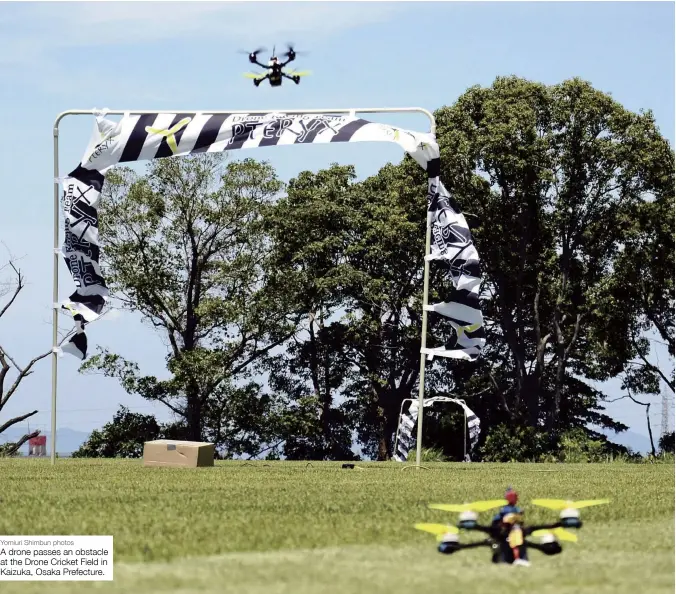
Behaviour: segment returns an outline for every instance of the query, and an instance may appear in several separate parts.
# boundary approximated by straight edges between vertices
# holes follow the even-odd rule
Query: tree
[[[109,172],[104,186],[101,211],[101,236],[106,248],[101,257],[114,298],[123,308],[138,312],[168,341],[167,367],[172,377],[167,380],[142,375],[137,364],[120,355],[102,351],[83,365],[83,372],[97,370],[117,379],[126,391],[165,404],[185,425],[185,438],[201,441],[207,434],[225,444],[223,420],[214,413],[233,414],[243,407],[231,406],[233,399],[245,395],[249,405],[257,399],[247,386],[253,363],[286,340],[294,332],[295,320],[289,319],[279,298],[268,289],[268,241],[262,231],[262,209],[283,188],[270,164],[249,159],[225,164],[222,154],[205,154],[197,156],[150,161],[143,177],[125,167]],[[228,423],[237,425],[238,419],[228,418]]]
[[[675,447],[675,435],[674,431],[661,435],[659,442],[659,448],[662,453],[669,453],[673,454]]]
[[[318,421],[323,439],[314,443],[322,456],[346,455],[350,426],[355,427],[364,453],[382,460],[390,458],[401,403],[416,387],[419,380],[423,265],[426,215],[426,181],[424,173],[410,158],[397,165],[386,165],[377,175],[357,184],[353,168],[335,166],[317,173],[304,172],[289,183],[287,196],[281,199],[267,217],[280,281],[295,306],[294,313],[305,316],[304,337],[296,336],[273,378],[277,388],[297,395],[314,396],[321,405]],[[430,278],[431,299],[437,300],[450,289],[450,281],[440,269],[435,269]],[[448,340],[453,330],[441,316],[430,316],[430,336]],[[435,377],[448,389],[450,377],[432,372],[438,363],[430,366],[429,387],[434,391]]]
[[[129,411],[126,407],[120,406],[112,421],[105,424],[101,430],[94,430],[89,437],[72,456],[76,458],[142,458],[144,442],[159,439],[161,435],[161,428],[153,415],[145,415]]]
[[[608,283],[603,302],[604,314],[613,320],[606,332],[621,333],[629,340],[610,342],[624,345],[631,360],[627,362],[624,371],[627,383],[634,388],[654,394],[659,392],[659,377],[674,391],[674,374],[669,379],[660,368],[649,360],[651,343],[648,333],[656,331],[667,346],[669,354],[674,358],[674,216],[674,193],[673,180],[663,170],[652,175],[662,175],[665,179],[655,194],[638,207],[612,275]]]
[[[23,381],[33,372],[33,368],[37,363],[51,354],[51,349],[35,357],[25,366],[21,366],[9,353],[6,345],[0,344],[0,413],[17,391]],[[9,261],[4,265],[0,267],[0,271],[7,276],[0,283],[0,297],[8,296],[7,300],[0,306],[0,319],[7,314],[10,308],[15,302],[19,294],[25,286],[25,278],[13,259],[10,257]],[[39,435],[39,430],[24,434],[18,441],[5,445],[2,449],[3,454],[9,456],[13,455],[30,439]],[[37,414],[38,410],[33,411],[14,417],[0,424],[0,435],[14,425],[23,421]],[[13,381],[10,373],[14,369]]]
[[[442,178],[467,213],[481,257],[484,277],[483,307],[488,334],[486,350],[476,372],[483,373],[483,385],[494,385],[498,401],[487,411],[493,424],[504,421],[548,432],[555,448],[557,436],[572,426],[592,424],[623,428],[602,412],[603,395],[586,384],[583,379],[602,380],[619,375],[636,355],[630,330],[636,327],[640,315],[664,327],[665,336],[673,335],[673,290],[656,288],[647,301],[636,282],[620,301],[612,301],[614,282],[623,279],[623,246],[630,246],[631,254],[642,254],[651,230],[647,203],[655,196],[673,199],[673,152],[658,130],[650,112],[634,114],[584,81],[574,79],[550,87],[514,77],[498,78],[490,88],[471,87],[453,106],[440,109],[436,115],[442,162]],[[673,266],[658,264],[652,259],[674,249],[673,222],[665,219],[650,256],[641,259],[635,268],[673,284]]]
[[[351,271],[343,263],[344,253],[355,233],[351,212],[346,206],[344,196],[355,176],[353,167],[334,167],[317,173],[303,172],[289,184],[286,196],[267,211],[266,227],[272,239],[273,268],[278,272],[272,279],[275,290],[287,294],[293,312],[303,321],[298,330],[284,346],[285,351],[267,359],[272,389],[305,406],[306,422],[296,427],[301,433],[289,434],[284,447],[284,455],[293,459],[347,459],[351,457],[351,432],[345,411],[334,405],[351,367],[346,356],[346,338],[343,324],[333,318],[345,301],[340,287],[347,282]]]

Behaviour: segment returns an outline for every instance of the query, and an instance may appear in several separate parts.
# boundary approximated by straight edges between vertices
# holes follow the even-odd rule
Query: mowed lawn
[[[114,535],[115,582],[2,582],[2,594],[83,592],[241,594],[391,593],[446,594],[450,592],[473,594],[507,591],[538,594],[672,594],[674,590],[674,465],[628,465],[431,464],[424,471],[394,463],[360,463],[356,469],[341,469],[341,463],[224,462],[207,469],[143,468],[141,461],[61,459],[52,468],[47,460],[0,460],[0,535],[60,535],[73,534]],[[509,484],[519,491],[529,521],[538,522],[556,518],[556,513],[526,505],[529,499],[547,497],[578,499],[610,498],[613,504],[583,510],[579,543],[563,543],[564,554],[549,558],[533,550],[530,568],[492,566],[488,549],[477,549],[446,557],[436,552],[434,537],[412,529],[415,521],[455,522],[456,515],[427,509],[427,503],[500,498]],[[479,537],[468,533],[467,540]]]

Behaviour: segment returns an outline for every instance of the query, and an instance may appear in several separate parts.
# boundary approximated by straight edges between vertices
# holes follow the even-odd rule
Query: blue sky
[[[496,76],[513,74],[551,84],[579,75],[632,110],[652,109],[663,134],[674,144],[674,4],[670,2],[525,2],[400,2],[265,3],[171,2],[0,3],[0,123],[3,133],[0,171],[4,184],[0,238],[17,258],[29,284],[10,313],[0,321],[0,341],[20,363],[51,347],[52,220],[52,122],[61,110],[95,108],[172,110],[257,109],[420,106],[432,110],[451,103],[471,85],[490,85]],[[89,431],[108,421],[120,404],[167,419],[165,409],[124,393],[113,380],[77,374],[78,361],[68,356],[59,362],[58,426]],[[234,155],[270,160],[285,181],[305,169],[317,169],[333,163],[354,163],[361,178],[373,174],[385,163],[402,159],[401,149],[391,144],[365,144],[260,148]],[[164,375],[162,340],[133,315],[104,318],[89,328],[90,340],[139,362],[144,372]],[[257,88],[241,75],[250,64],[236,51],[291,41],[311,54],[297,58],[296,67],[314,72],[300,84]],[[50,421],[50,363],[44,360],[1,414],[0,420],[36,408],[41,412],[31,420],[31,428],[48,429]],[[63,120],[60,139],[61,176],[78,164],[89,139],[93,117],[81,116]],[[625,400],[609,406],[610,413],[640,434],[647,434],[643,408]],[[405,115],[367,118],[427,132],[425,116]],[[74,289],[64,264],[60,268],[61,299]],[[672,366],[665,349],[657,345],[652,359],[667,370]],[[659,433],[660,401],[654,397],[653,429]],[[619,396],[617,381],[606,386],[610,396]]]

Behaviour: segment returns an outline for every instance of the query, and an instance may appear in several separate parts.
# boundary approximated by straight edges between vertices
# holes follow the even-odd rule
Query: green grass
[[[207,469],[144,468],[139,461],[110,461],[58,460],[55,469],[44,460],[0,460],[0,535],[114,534],[115,582],[2,582],[2,594],[82,592],[240,594],[392,593],[396,592],[484,594],[492,590],[539,594],[672,594],[674,590],[674,466],[621,464],[590,465],[468,464],[428,464],[429,470],[402,469],[402,465],[365,463],[352,470],[342,470],[339,463],[258,463],[226,462]],[[531,568],[493,567],[485,548],[446,557],[436,553],[434,538],[411,528],[418,521],[455,521],[455,516],[425,508],[429,502],[453,502],[500,497],[509,483],[520,492],[523,504],[536,497],[594,498],[609,497],[613,504],[583,511],[579,543],[564,543],[564,554],[551,558],[532,551]],[[526,506],[528,521],[543,521],[555,517],[553,512]]]

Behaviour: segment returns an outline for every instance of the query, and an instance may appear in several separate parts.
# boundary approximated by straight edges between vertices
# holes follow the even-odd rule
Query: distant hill
[[[70,455],[80,447],[90,436],[90,432],[84,432],[75,430],[68,428],[59,428],[57,431],[57,453],[62,456],[66,456]],[[0,444],[18,440],[25,434],[25,428],[11,427],[0,435]],[[47,436],[47,449],[49,454],[49,448],[51,432],[44,432],[40,434]],[[28,455],[28,444],[26,443],[21,449],[22,454]]]
[[[630,431],[615,434],[614,430],[594,428],[594,430],[606,436],[612,442],[628,448],[637,453],[646,454],[651,452],[650,438],[647,436]],[[659,435],[653,432],[653,436],[655,443],[655,447],[658,448]]]

